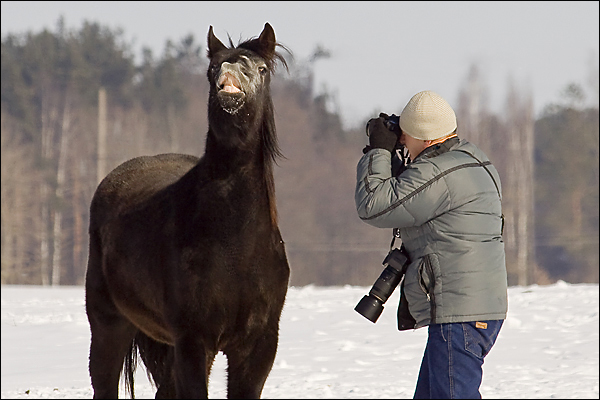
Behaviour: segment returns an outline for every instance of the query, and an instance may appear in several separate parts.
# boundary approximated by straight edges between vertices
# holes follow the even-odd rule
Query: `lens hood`
[[[381,314],[383,310],[383,304],[380,300],[375,297],[371,295],[365,295],[356,306],[354,310],[372,322],[375,323]]]

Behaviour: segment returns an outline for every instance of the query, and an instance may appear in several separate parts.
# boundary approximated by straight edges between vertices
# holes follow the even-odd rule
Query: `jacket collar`
[[[443,142],[430,146],[423,150],[415,159],[422,158],[432,158],[444,153],[448,151],[453,147],[459,142],[459,138],[456,136],[448,139]]]

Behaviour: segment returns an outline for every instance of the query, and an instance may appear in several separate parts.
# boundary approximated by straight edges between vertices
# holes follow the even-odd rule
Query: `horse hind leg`
[[[242,348],[227,349],[226,354],[228,362],[228,388],[227,397],[231,399],[252,398],[260,398],[264,385],[273,365],[276,354],[278,339],[278,333],[259,335],[255,342],[245,341]]]
[[[209,350],[205,344],[201,334],[195,331],[180,336],[176,341],[174,349],[174,370],[177,398],[193,398],[195,399],[208,398],[208,379],[210,371],[216,352]]]
[[[123,317],[118,315],[109,315],[94,309],[94,306],[87,306],[91,330],[91,340],[89,360],[89,370],[94,391],[94,398],[117,398],[119,381],[125,358],[131,350],[133,339],[137,331],[136,327]],[[131,382],[131,389],[134,383]],[[133,357],[137,356],[134,352]]]
[[[132,347],[132,342],[137,331],[136,327],[121,314],[113,303],[101,270],[101,257],[99,249],[91,237],[90,246],[90,255],[86,277],[86,311],[90,325],[91,333],[91,339],[89,359],[89,371],[94,392],[94,398],[117,398],[119,381],[125,359]]]
[[[165,381],[160,384],[157,384],[157,391],[155,397],[157,399],[171,399],[176,398],[176,392],[175,381],[173,375],[169,380]]]

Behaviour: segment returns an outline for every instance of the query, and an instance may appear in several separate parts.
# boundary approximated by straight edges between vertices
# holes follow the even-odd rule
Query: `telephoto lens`
[[[409,262],[405,254],[399,249],[394,249],[388,254],[383,263],[386,267],[374,284],[368,295],[364,296],[360,301],[355,308],[357,312],[372,322],[375,323],[383,311],[383,304],[384,304],[400,282],[404,274],[405,269]]]

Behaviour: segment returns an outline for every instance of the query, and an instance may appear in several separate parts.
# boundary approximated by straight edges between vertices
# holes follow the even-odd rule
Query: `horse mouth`
[[[232,72],[223,72],[220,76],[217,82],[217,86],[218,90],[217,97],[223,110],[232,115],[236,114],[244,104],[246,95],[241,88],[240,80]]]
[[[219,92],[232,93],[242,93],[240,81],[232,74],[228,72],[224,72],[220,77],[218,81],[217,85],[219,89]]]

